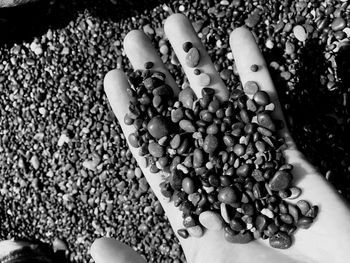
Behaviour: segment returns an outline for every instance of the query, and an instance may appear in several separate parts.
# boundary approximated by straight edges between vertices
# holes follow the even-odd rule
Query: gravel
[[[75,262],[90,262],[88,249],[95,238],[104,235],[115,237],[137,249],[151,262],[184,262],[184,255],[159,203],[143,178],[127,146],[119,125],[109,107],[103,89],[103,77],[108,70],[118,67],[128,71],[132,70],[122,50],[122,40],[130,29],[139,28],[149,35],[157,48],[162,47],[161,57],[168,65],[180,86],[184,83],[183,73],[162,29],[162,22],[170,13],[181,11],[194,21],[194,28],[206,46],[216,68],[229,88],[238,78],[228,41],[228,35],[234,27],[246,24],[254,33],[269,65],[282,102],[289,126],[299,147],[310,161],[318,168],[346,199],[350,201],[350,141],[349,100],[350,8],[346,1],[239,1],[163,1],[121,1],[117,0],[81,1],[41,1],[32,6],[16,9],[0,10],[0,31],[1,35],[0,64],[0,239],[13,238],[36,239],[48,243],[60,239],[68,245],[71,260]]]

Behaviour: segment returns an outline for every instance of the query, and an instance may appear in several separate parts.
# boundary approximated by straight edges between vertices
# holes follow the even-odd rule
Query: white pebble
[[[230,223],[230,218],[229,218],[227,210],[226,205],[225,203],[221,203],[220,206],[220,212],[222,217],[226,223]]]
[[[300,25],[296,25],[293,29],[294,36],[300,41],[303,42],[307,39],[307,33],[305,29],[305,28]]]
[[[265,45],[268,49],[272,49],[274,46],[274,44],[272,40],[270,39],[268,39],[265,44]]]
[[[214,187],[209,187],[203,186],[203,189],[207,192],[205,193],[210,193],[214,191]]]
[[[194,237],[198,238],[203,236],[204,232],[201,226],[200,225],[196,225],[198,226],[195,226],[187,228],[188,233],[193,237]]]
[[[262,214],[270,218],[273,218],[274,216],[273,212],[270,210],[266,208],[264,208],[261,210],[261,214]]]
[[[179,8],[180,13],[181,12],[184,12],[185,10],[185,8],[182,4]]]
[[[186,168],[183,164],[178,164],[177,167],[177,169],[182,171],[184,174],[188,174],[189,170],[188,172],[187,166]]]
[[[274,111],[275,107],[275,104],[272,102],[270,103],[269,104],[265,106],[265,110]]]
[[[205,164],[207,165],[205,165],[208,170],[211,170],[214,166],[210,161]]]
[[[209,85],[211,80],[209,75],[205,73],[203,73],[198,76],[199,85],[203,87],[204,87]]]
[[[234,53],[230,52],[228,53],[227,53],[226,57],[228,58],[226,59],[233,60],[233,54]]]
[[[221,218],[220,215],[212,211],[204,211],[206,212],[202,212],[199,216],[199,220],[202,225],[206,228],[212,230],[219,230],[223,228],[223,223]]]
[[[248,223],[246,224],[247,230],[249,230],[253,228],[253,224],[252,223]]]
[[[291,187],[291,189],[290,187],[291,194],[292,195],[287,198],[291,200],[298,198],[301,194],[302,191],[301,190],[299,187]]]
[[[61,135],[58,141],[57,145],[60,147],[64,145],[64,144],[69,142],[70,141],[69,137],[65,134],[61,134]]]

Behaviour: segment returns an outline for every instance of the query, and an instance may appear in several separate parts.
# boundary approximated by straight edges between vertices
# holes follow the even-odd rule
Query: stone
[[[259,89],[259,87],[257,83],[253,81],[247,81],[244,85],[243,90],[244,88],[244,92],[248,95],[254,95]]]
[[[182,103],[183,107],[187,108],[192,109],[194,101],[196,100],[196,96],[193,91],[190,87],[188,87],[184,89],[179,93],[179,98],[178,98],[181,103]]]
[[[198,49],[194,47],[192,47],[187,53],[185,58],[185,62],[188,67],[192,68],[196,67],[199,63],[200,59],[200,54]]]
[[[168,120],[162,116],[154,116],[149,122],[147,126],[147,129],[150,134],[156,139],[159,139],[163,137],[168,135],[170,131],[170,124]]]
[[[248,243],[253,240],[253,235],[251,231],[246,231],[242,233],[242,232],[239,233],[235,235],[228,229],[224,232],[224,236],[225,240],[231,243],[245,244]]]
[[[288,188],[292,180],[292,175],[290,172],[286,171],[277,171],[271,179],[269,183],[269,186],[272,191],[279,191]]]
[[[271,247],[281,249],[286,249],[292,246],[292,240],[290,236],[286,233],[282,232],[279,232],[270,237],[269,242]]]
[[[300,25],[296,25],[293,29],[294,36],[300,41],[303,42],[307,39],[307,33],[304,27]]]
[[[338,31],[342,30],[346,27],[346,23],[345,19],[341,17],[338,17],[334,19],[331,25],[333,31]]]
[[[211,79],[209,75],[205,73],[203,73],[199,75],[198,78],[198,82],[201,87],[204,87],[209,85],[211,81]]]
[[[221,189],[218,194],[218,199],[221,203],[230,204],[235,203],[237,200],[238,199],[237,196],[235,189],[232,187],[225,187]]]
[[[163,147],[156,142],[152,141],[154,142],[150,142],[148,146],[148,150],[151,155],[155,157],[159,158],[163,156],[164,156],[165,152],[165,151],[164,147]]]
[[[217,213],[212,211],[203,211],[199,216],[199,222],[206,228],[210,230],[219,230],[223,228],[223,224],[221,216]]]

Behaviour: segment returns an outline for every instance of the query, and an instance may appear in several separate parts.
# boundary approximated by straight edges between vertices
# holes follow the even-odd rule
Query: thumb
[[[90,252],[92,257],[96,263],[145,263],[146,261],[135,251],[129,246],[125,244],[114,239],[108,238],[103,237],[94,241],[91,247],[91,251]]]

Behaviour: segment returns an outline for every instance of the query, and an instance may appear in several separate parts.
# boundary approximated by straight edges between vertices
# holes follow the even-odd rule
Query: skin
[[[257,240],[244,245],[228,243],[223,237],[223,231],[206,231],[203,237],[184,239],[178,236],[188,262],[235,262],[259,262],[318,262],[345,262],[348,255],[348,249],[350,245],[350,209],[348,204],[324,178],[306,159],[296,146],[287,128],[284,128],[280,133],[286,140],[288,147],[284,152],[287,162],[293,164],[294,185],[300,187],[303,191],[301,198],[320,208],[318,217],[308,230],[300,229],[295,233],[292,247],[286,250],[279,250],[270,247],[267,240]],[[257,81],[261,90],[268,92],[276,105],[275,118],[284,120],[277,94],[264,60],[252,34],[245,28],[237,28],[230,34],[230,44],[241,80],[243,84],[249,80]],[[187,67],[185,63],[185,53],[182,49],[182,44],[188,40],[200,49],[201,61],[198,67],[201,71],[210,74],[212,81],[210,87],[214,88],[220,100],[227,100],[229,95],[227,89],[215,69],[213,64],[187,18],[180,14],[174,14],[165,21],[165,32],[169,39],[196,95],[201,97],[201,88],[198,84],[192,69]],[[124,41],[124,50],[135,69],[143,69],[145,61],[154,61],[154,69],[164,72],[167,76],[167,83],[178,93],[178,88],[148,39],[141,31],[130,31]],[[133,131],[134,127],[125,125],[123,119],[128,110],[128,97],[126,90],[129,84],[123,72],[119,70],[112,70],[105,76],[104,85],[110,104],[122,127],[125,137]],[[91,248],[91,255],[97,263],[145,262],[143,258],[130,248],[115,240],[106,238],[102,238],[95,241]],[[181,212],[170,203],[161,195],[159,185],[162,177],[150,173],[143,160],[137,155],[137,149],[130,147],[132,152],[148,181],[161,203],[174,230],[182,228]],[[251,72],[250,67],[253,63],[259,66],[258,72]]]

